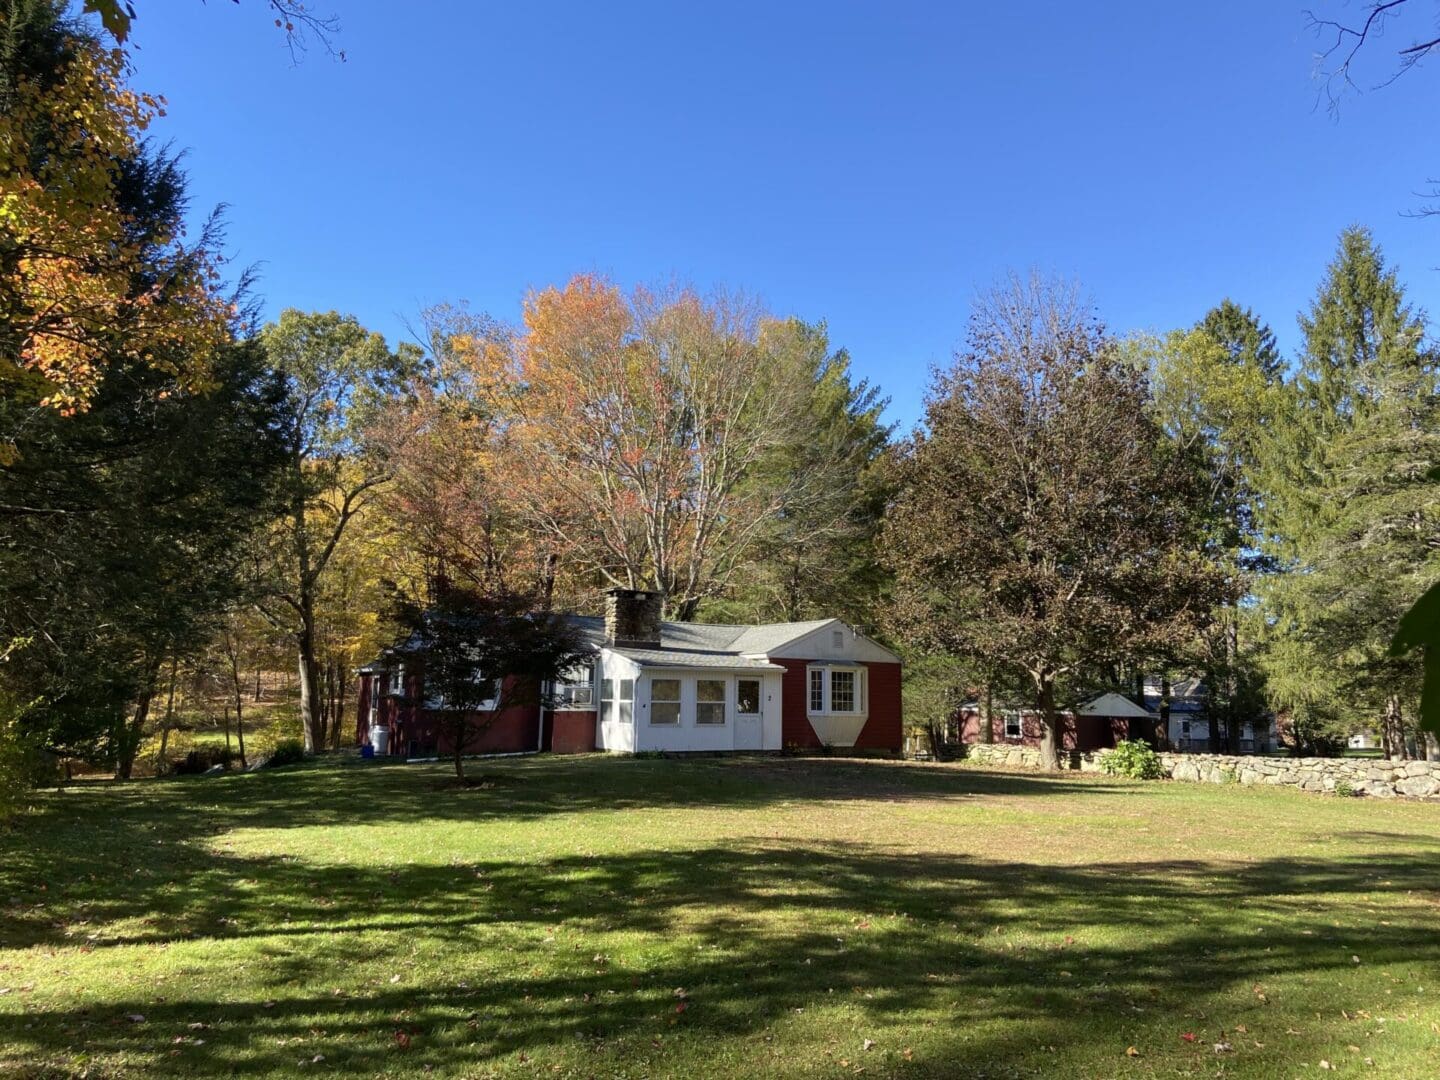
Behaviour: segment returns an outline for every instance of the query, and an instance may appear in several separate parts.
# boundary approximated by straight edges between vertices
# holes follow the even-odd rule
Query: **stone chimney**
[[[663,604],[663,594],[657,591],[649,591],[613,588],[606,592],[605,626],[607,644],[624,647],[659,648],[661,643],[661,627]]]

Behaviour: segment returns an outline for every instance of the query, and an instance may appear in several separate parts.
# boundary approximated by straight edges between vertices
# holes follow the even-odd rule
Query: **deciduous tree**
[[[404,392],[418,359],[410,348],[392,352],[380,335],[365,330],[353,317],[334,313],[303,313],[290,308],[260,334],[270,360],[285,381],[286,400],[280,429],[286,457],[279,491],[284,515],[272,534],[268,615],[290,633],[295,643],[300,684],[300,713],[306,750],[324,749],[327,731],[321,704],[317,604],[324,577],[346,533],[389,481],[392,473],[383,445],[374,438],[373,423],[386,399]]]
[[[896,573],[894,627],[922,648],[969,658],[990,668],[1024,671],[1043,722],[1042,757],[1048,768],[1058,767],[1057,685],[1100,668],[1138,665],[1171,648],[1213,609],[1224,579],[1202,551],[1204,517],[1195,474],[1150,413],[1147,380],[1119,351],[1088,308],[1066,286],[1016,278],[981,301],[972,317],[966,347],[948,371],[938,373],[926,404],[925,426],[906,449],[901,490],[887,519],[881,546]]]

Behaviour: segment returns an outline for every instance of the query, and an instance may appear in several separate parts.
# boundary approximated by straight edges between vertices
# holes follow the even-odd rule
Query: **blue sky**
[[[918,417],[930,365],[947,360],[961,338],[971,297],[1008,270],[1036,268],[1080,279],[1116,331],[1189,325],[1226,294],[1255,308],[1293,350],[1296,312],[1308,302],[1344,224],[1370,224],[1421,306],[1435,308],[1440,221],[1402,217],[1440,164],[1432,117],[1438,75],[1419,69],[1385,90],[1347,99],[1337,120],[1318,104],[1312,68],[1319,43],[1291,3],[872,3],[501,3],[314,0],[342,20],[343,65],[315,51],[296,67],[259,1],[140,0],[133,36],[136,86],[166,95],[171,107],[155,133],[186,149],[196,209],[228,203],[232,256],[258,266],[268,313],[290,306],[348,311],[395,339],[422,305],[449,298],[513,320],[526,290],[595,270],[624,283],[675,279],[752,291],[778,313],[828,322],[833,343],[850,349],[856,370],[892,396],[891,418],[906,427]],[[1389,64],[1377,50],[1367,71],[1379,79]]]

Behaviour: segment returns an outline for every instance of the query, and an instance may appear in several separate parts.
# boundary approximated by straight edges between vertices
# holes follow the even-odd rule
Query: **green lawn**
[[[1270,789],[990,773],[953,766],[809,759],[622,760],[594,756],[484,762],[492,786],[455,790],[442,766],[326,764],[229,777],[77,785],[0,837],[0,1076],[311,1074],[341,1075],[704,1076],[1440,1076],[1440,805],[1316,797]]]

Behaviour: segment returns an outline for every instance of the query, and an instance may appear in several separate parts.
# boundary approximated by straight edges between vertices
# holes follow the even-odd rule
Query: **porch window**
[[[1023,737],[1023,730],[1021,718],[1018,713],[1010,713],[1005,715],[1004,720],[1004,734],[1006,739],[1019,739]]]
[[[633,722],[634,694],[634,679],[620,679],[619,686],[618,717],[621,723],[627,724]]]
[[[702,679],[697,680],[696,724],[701,725],[724,725],[726,718],[726,681],[722,679]]]
[[[737,687],[736,708],[737,714],[748,716],[758,715],[760,711],[760,701],[761,681],[757,679],[748,679],[742,678],[737,680]]]
[[[614,680],[605,677],[601,683],[600,718],[602,722],[613,721],[615,712],[614,691]]]
[[[671,678],[652,678],[651,684],[650,723],[660,725],[678,725],[680,712],[681,684],[679,679]]]

